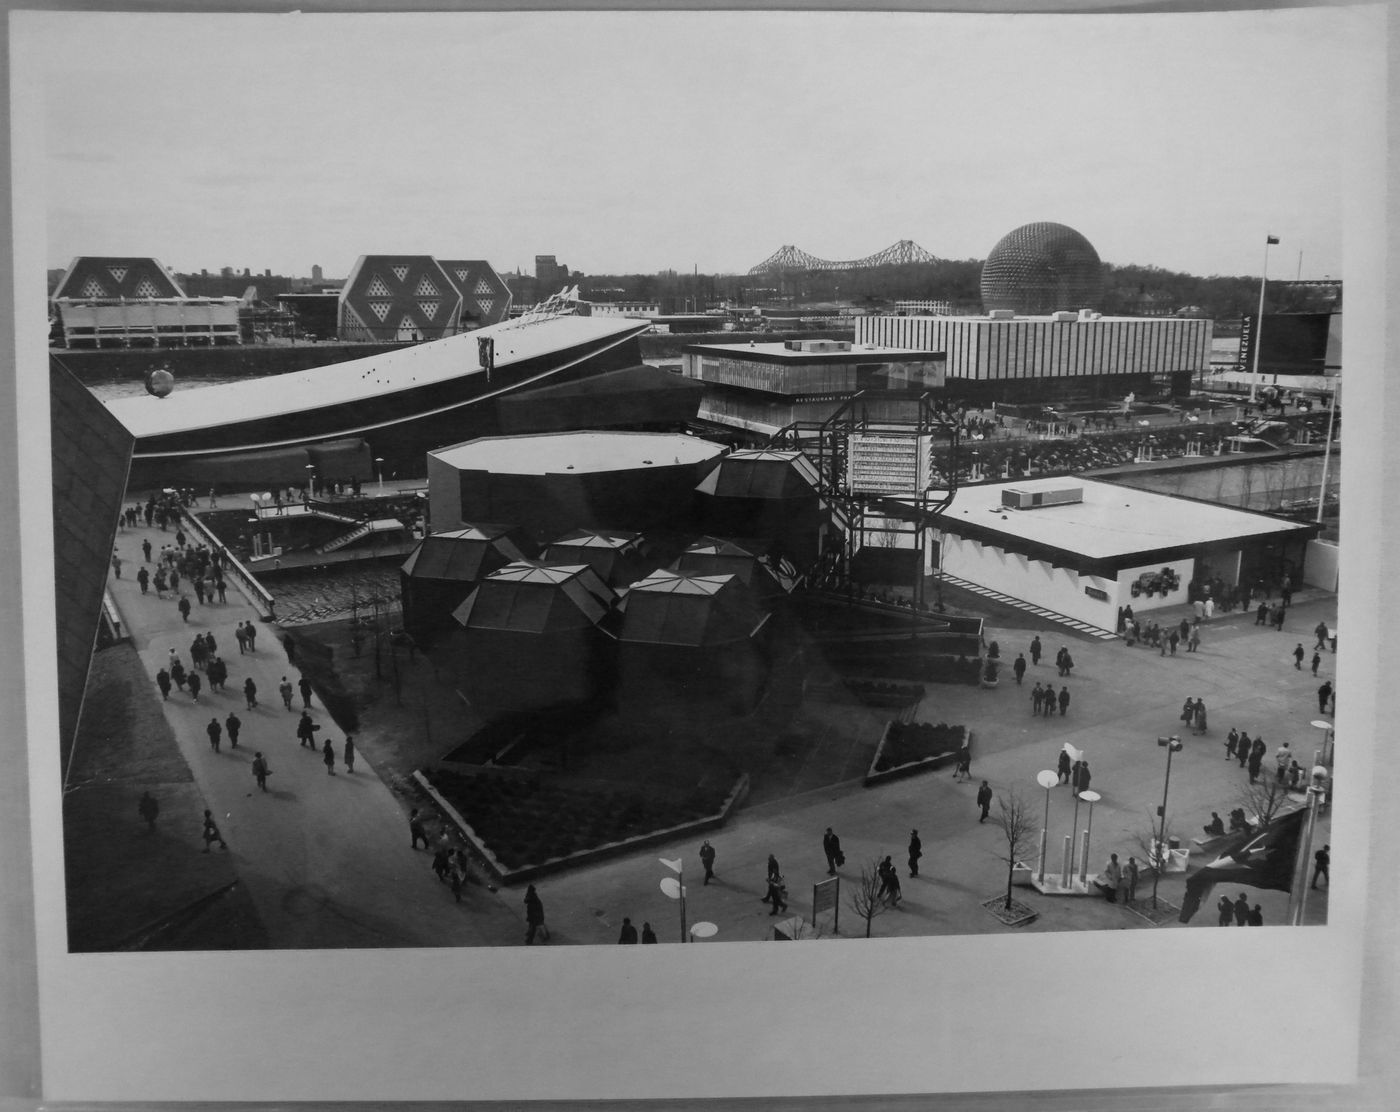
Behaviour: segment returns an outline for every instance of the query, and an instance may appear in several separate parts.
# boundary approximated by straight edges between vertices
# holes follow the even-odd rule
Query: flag
[[[1179,922],[1188,922],[1217,883],[1235,882],[1252,887],[1290,891],[1302,829],[1309,808],[1303,807],[1277,819],[1254,834],[1241,836],[1233,848],[1228,849],[1214,861],[1188,878]]]
[[[1278,237],[1271,235],[1267,235],[1266,240],[1266,245],[1277,245],[1281,242]]]

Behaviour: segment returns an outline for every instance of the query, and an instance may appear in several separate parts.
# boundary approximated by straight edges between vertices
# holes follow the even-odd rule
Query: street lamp
[[[1288,915],[1289,926],[1302,926],[1309,887],[1307,883],[1307,873],[1312,854],[1311,848],[1319,804],[1326,791],[1325,785],[1328,779],[1328,770],[1320,765],[1312,769],[1310,785],[1307,790],[1307,813],[1298,853],[1294,866]]]
[[[676,877],[664,877],[660,882],[661,891],[669,898],[679,900],[680,924],[680,942],[687,942],[685,888],[683,884],[683,859],[663,859],[659,861],[676,873]]]
[[[1251,339],[1253,353],[1249,400],[1253,404],[1256,399],[1256,390],[1262,333],[1262,317],[1263,317],[1269,246],[1277,243],[1279,239],[1266,233],[1266,244],[1260,288],[1258,309]]]
[[[1080,875],[1080,883],[1087,889],[1087,871],[1089,858],[1090,838],[1092,827],[1093,804],[1101,799],[1101,794],[1090,789],[1080,792],[1078,798],[1088,801],[1089,805],[1089,812],[1086,831],[1083,836],[1083,851]]]
[[[1160,876],[1170,861],[1166,840],[1166,807],[1169,787],[1172,755],[1184,747],[1180,736],[1173,735],[1158,738],[1156,744],[1167,749],[1167,759],[1163,799],[1162,803],[1158,810],[1159,824],[1159,834],[1155,848],[1153,895],[1153,908],[1157,908],[1157,893]]]
[[[1056,771],[1047,769],[1039,772],[1036,777],[1037,781],[1041,787],[1045,789],[1045,818],[1041,836],[1038,875],[1038,881],[1042,886],[1044,882],[1048,837],[1048,818],[1050,795],[1050,789],[1056,786],[1059,782],[1059,777]]]
[[[384,495],[383,472],[384,457],[376,457],[375,462],[377,467],[379,492],[380,496]]]
[[[1332,736],[1333,724],[1321,719],[1311,721],[1310,725],[1323,731],[1322,749],[1315,751],[1314,765],[1330,766],[1332,762]]]
[[[313,498],[315,494],[314,486],[315,476],[315,464],[308,463],[305,467],[308,473],[308,484],[307,488],[308,494],[308,498]]]

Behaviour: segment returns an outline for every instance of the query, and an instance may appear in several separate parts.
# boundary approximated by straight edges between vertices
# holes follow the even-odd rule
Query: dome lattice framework
[[[1020,226],[997,242],[984,264],[980,284],[983,307],[986,311],[1013,310],[1019,314],[1036,315],[1065,310],[1096,307],[1103,293],[1103,268],[1097,252],[1082,234],[1063,224],[1040,222]]]

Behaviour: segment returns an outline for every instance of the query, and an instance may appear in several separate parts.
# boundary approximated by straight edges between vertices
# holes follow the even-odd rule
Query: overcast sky
[[[487,259],[499,270],[530,269],[538,252],[590,274],[674,269],[741,273],[787,243],[829,260],[861,257],[907,237],[942,258],[984,258],[1001,236],[1027,221],[1061,221],[1083,232],[1106,262],[1146,264],[1198,274],[1258,274],[1266,231],[1279,236],[1269,275],[1310,277],[1341,276],[1342,112],[1348,73],[1384,48],[1380,7],[1328,8],[1233,13],[1081,16],[824,13],[549,13],[287,16],[42,13],[17,29],[12,44],[44,60],[43,98],[49,266],[65,267],[74,255],[153,255],[180,272],[231,266],[281,274],[343,276],[361,253],[415,253]]]

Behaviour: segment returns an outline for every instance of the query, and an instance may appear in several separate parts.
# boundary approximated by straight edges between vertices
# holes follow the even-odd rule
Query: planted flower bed
[[[866,779],[867,784],[912,773],[944,763],[953,758],[964,745],[971,745],[971,732],[963,725],[916,723],[909,724],[891,721],[887,725]]]
[[[668,797],[628,790],[597,791],[573,787],[538,776],[524,777],[458,773],[437,769],[429,777],[432,787],[469,823],[477,838],[508,873],[711,817],[722,810],[728,791],[700,790]]]

